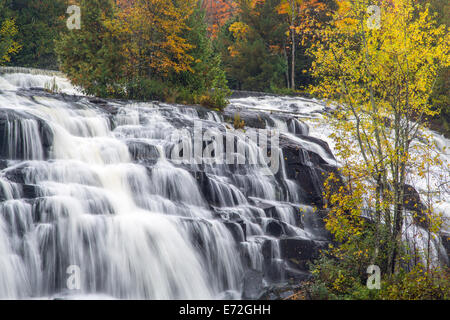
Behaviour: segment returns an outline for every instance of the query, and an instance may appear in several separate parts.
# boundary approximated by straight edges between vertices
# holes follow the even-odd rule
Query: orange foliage
[[[206,10],[207,15],[207,19],[210,27],[210,32],[212,37],[216,37],[218,33],[220,27],[224,25],[232,16],[236,12],[237,4],[235,0],[204,0],[203,5]]]
[[[192,71],[190,65],[193,59],[187,52],[193,47],[181,35],[183,31],[187,29],[186,21],[191,14],[196,0],[184,0],[176,7],[171,1],[161,0],[116,0],[117,4],[120,9],[115,19],[106,23],[111,33],[123,42],[122,53],[128,63],[126,67],[130,76],[137,75],[144,76],[152,71],[161,74],[166,74],[171,71],[179,72],[186,71]]]
[[[314,37],[315,30],[320,27],[321,23],[320,21],[322,16],[327,8],[326,4],[320,0],[282,0],[281,3],[277,9],[280,15],[285,15],[290,25],[290,29],[301,36],[302,43],[304,41],[304,37],[308,35]]]

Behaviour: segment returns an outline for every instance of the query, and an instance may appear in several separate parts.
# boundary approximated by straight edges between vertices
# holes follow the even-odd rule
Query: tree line
[[[199,103],[223,106],[226,102],[227,88],[289,94],[309,94],[309,87],[320,81],[311,70],[314,58],[307,52],[317,40],[318,33],[330,20],[337,7],[337,0],[214,0],[164,1],[112,0],[107,1],[45,0],[4,0],[0,5],[0,21],[4,24],[0,36],[0,52],[3,64],[76,72],[69,75],[92,94],[140,99],[155,98],[178,102]],[[449,69],[445,68],[440,73],[430,101],[434,109],[441,111],[441,116],[432,118],[431,126],[450,136]],[[80,32],[66,30],[66,8],[72,4],[81,5],[85,26]],[[443,0],[417,0],[423,4],[429,2],[439,24],[449,24],[449,4]],[[89,72],[89,76],[102,74],[103,79],[88,80],[81,76],[83,60],[95,52],[97,61],[94,66],[101,62],[105,71]],[[91,39],[91,47],[84,45],[84,55],[69,54],[72,47],[80,54],[82,37]],[[156,21],[150,25],[136,23],[140,19]],[[114,49],[108,57],[99,55]],[[114,45],[120,41],[123,51]],[[221,89],[212,94],[214,86]],[[174,18],[179,24],[169,24]],[[115,70],[107,76],[108,68]],[[157,70],[149,70],[157,66]]]

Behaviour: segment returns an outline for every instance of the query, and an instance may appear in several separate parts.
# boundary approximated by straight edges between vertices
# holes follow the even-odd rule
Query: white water
[[[173,119],[189,124],[199,120],[219,130],[228,130],[217,113],[209,112],[203,121],[195,109],[150,103],[117,105],[118,113],[112,117],[85,98],[74,101],[29,90],[33,88],[43,88],[54,79],[61,91],[68,94],[80,93],[65,79],[53,76],[18,73],[0,76],[0,115],[4,113],[7,136],[3,137],[5,163],[0,175],[0,299],[69,297],[75,299],[98,297],[126,299],[204,299],[241,298],[245,271],[253,269],[263,272],[264,266],[262,246],[268,240],[271,244],[271,259],[282,265],[277,239],[266,232],[270,222],[279,221],[288,235],[306,239],[315,239],[313,228],[302,228],[295,219],[300,205],[312,214],[312,208],[298,203],[296,182],[286,181],[290,195],[281,188],[274,176],[262,175],[259,166],[249,166],[244,173],[233,173],[228,168],[206,164],[201,169],[213,206],[207,202],[200,185],[193,174],[199,167],[176,166],[166,157],[173,146],[171,137],[175,129]],[[81,289],[72,290],[67,284],[74,266],[80,269]],[[242,133],[231,131],[250,151],[250,156],[258,158],[260,150],[242,139]],[[307,148],[325,155],[322,149],[310,142],[298,141]],[[266,212],[254,203],[274,208],[274,217],[267,216]],[[233,234],[224,222],[233,225],[238,234]],[[246,234],[239,228],[239,223],[245,223]]]
[[[450,140],[439,134],[430,130],[426,130],[421,134],[431,137],[429,144],[417,143],[430,154],[437,157],[441,163],[429,166],[429,174],[425,177],[421,177],[414,173],[409,173],[407,177],[407,183],[415,188],[419,193],[424,204],[428,204],[428,193],[431,197],[431,204],[435,213],[442,216],[443,224],[441,230],[450,233]],[[230,103],[238,108],[260,110],[270,112],[280,111],[293,116],[307,124],[311,135],[327,142],[335,156],[334,140],[329,137],[334,132],[324,117],[327,108],[321,101],[300,98],[267,96],[265,97],[232,99]],[[405,237],[417,248],[426,248],[428,244],[428,234],[422,229],[417,227],[408,219],[405,225]],[[320,155],[331,164],[339,166],[339,158],[336,162],[329,158],[319,146],[313,143],[309,145],[297,137],[293,137],[284,123],[279,120],[275,122],[278,128],[285,134],[289,135],[293,140],[297,140],[305,149],[313,151]],[[436,251],[444,249],[436,244],[438,238],[434,237],[431,243],[431,254],[437,259]],[[412,151],[415,155],[419,151]]]

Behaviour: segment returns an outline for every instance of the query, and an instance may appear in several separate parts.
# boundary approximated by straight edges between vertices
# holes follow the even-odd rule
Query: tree
[[[108,21],[114,18],[115,12],[114,2],[111,0],[81,0],[77,3],[80,5],[82,18],[82,25],[80,30],[67,30],[56,43],[56,50],[59,59],[61,71],[67,75],[74,84],[83,88],[87,94],[105,97],[117,96],[123,93],[124,83],[123,78],[127,70],[121,51],[121,45],[110,31]]]
[[[305,44],[305,40],[308,35],[314,38],[315,32],[321,25],[321,20],[323,19],[324,11],[327,7],[324,3],[319,0],[281,0],[280,4],[277,8],[277,12],[281,15],[285,16],[289,26],[289,30],[286,32],[290,41],[291,56],[290,69],[290,78],[288,78],[288,88],[296,89],[296,81],[295,77],[296,73],[296,49],[298,45],[298,41],[303,45]],[[289,55],[285,54],[286,58]]]
[[[427,6],[423,7],[414,0],[398,0],[379,3],[382,12],[380,28],[371,28],[367,8],[369,3],[363,0],[340,0],[338,9],[332,20],[322,32],[320,41],[316,42],[310,52],[315,59],[312,70],[314,76],[322,80],[313,89],[314,93],[336,102],[334,127],[336,131],[333,135],[338,153],[344,161],[341,172],[347,186],[335,187],[339,177],[331,177],[326,187],[330,210],[327,225],[340,242],[355,244],[353,248],[367,239],[367,230],[372,228],[373,241],[364,254],[369,256],[368,262],[376,262],[384,267],[384,271],[390,273],[398,272],[404,263],[402,254],[405,250],[403,232],[407,215],[406,207],[408,202],[406,183],[408,175],[414,173],[420,176],[426,175],[426,170],[420,169],[433,160],[425,150],[415,150],[424,124],[429,117],[436,114],[428,102],[439,71],[450,63],[449,51],[449,36],[444,26],[437,26]],[[428,208],[426,220],[430,229],[436,231],[439,221],[432,223],[432,209]],[[421,156],[414,157],[415,152]]]
[[[206,10],[207,16],[207,20],[209,24],[209,30],[212,38],[216,38],[221,27],[232,17],[236,10],[237,4],[235,0],[206,0],[202,1],[202,5]]]
[[[230,81],[235,88],[246,87],[255,90],[275,91],[279,93],[281,88],[292,88],[289,92],[299,89],[298,79],[302,79],[301,87],[306,88],[314,79],[307,73],[310,67],[311,59],[305,52],[316,36],[316,32],[322,23],[329,19],[326,8],[330,10],[332,1],[320,0],[291,1],[287,0],[236,0],[236,15],[227,22],[220,32],[216,44],[222,55]]]
[[[181,35],[192,46],[186,53],[194,58],[190,66],[192,71],[188,70],[181,72],[172,72],[170,76],[170,82],[182,87],[184,91],[188,90],[192,94],[197,95],[201,98],[208,94],[210,98],[214,100],[212,105],[218,106],[227,104],[226,98],[230,93],[227,84],[225,72],[222,67],[222,63],[220,55],[214,51],[211,38],[208,35],[208,26],[205,19],[205,11],[199,3],[194,9],[193,13],[189,16],[186,22],[187,27]],[[185,104],[187,99],[184,99]]]
[[[229,81],[233,88],[266,91],[274,87],[284,87],[284,75],[287,69],[283,55],[284,30],[286,30],[286,25],[281,16],[277,13],[276,8],[279,4],[280,0],[253,1],[239,0],[238,5],[239,15],[230,20],[221,30],[215,44],[222,56]]]
[[[450,66],[442,70],[436,82],[436,85],[430,102],[435,110],[440,110],[439,115],[434,117],[432,124],[433,128],[442,133],[448,138],[450,138],[450,94],[449,96],[450,88]],[[430,9],[436,16],[437,23],[446,25],[447,31],[450,26],[450,4],[448,1],[440,0],[430,0],[431,5]]]
[[[10,65],[17,65],[25,67],[31,67],[57,69],[57,60],[54,48],[54,40],[58,38],[60,32],[64,30],[65,26],[65,13],[68,6],[68,0],[2,0],[3,5],[6,10],[0,10],[0,19],[14,19],[18,32],[16,36],[17,40],[22,46],[22,50],[17,54],[11,58]]]
[[[20,51],[21,47],[14,39],[18,32],[17,28],[13,19],[7,19],[0,24],[0,65],[10,61],[12,56],[16,54]]]
[[[224,107],[227,103],[226,98],[229,93],[219,57],[213,52],[211,43],[207,36],[207,27],[204,21],[204,14],[196,0],[176,0],[172,1],[158,0],[96,0],[92,1],[80,0],[82,20],[81,30],[67,31],[57,43],[57,50],[61,63],[61,68],[75,84],[81,86],[86,92],[95,96],[147,100],[164,100],[168,102],[199,103],[216,107]]]
[[[114,19],[108,22],[108,28],[119,40],[123,45],[122,51],[125,59],[128,63],[129,77],[137,77],[166,75],[172,71],[178,72],[191,71],[190,65],[194,58],[186,53],[194,46],[181,36],[187,28],[187,20],[193,14],[195,0],[179,1],[149,0],[117,0],[121,8]]]

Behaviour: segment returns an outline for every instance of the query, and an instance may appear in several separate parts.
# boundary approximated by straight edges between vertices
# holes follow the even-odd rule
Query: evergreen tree
[[[443,133],[448,138],[450,138],[450,67],[446,67],[441,71],[434,87],[430,103],[431,103],[434,110],[440,111],[440,114],[434,118],[430,125],[435,129]],[[448,1],[442,0],[432,0],[430,3],[430,10],[436,15],[436,19],[439,24],[444,24],[447,29],[447,33],[450,25],[450,5]]]
[[[54,48],[54,40],[58,38],[59,34],[65,27],[65,15],[68,5],[66,0],[2,0],[5,9],[0,10],[0,20],[7,18],[14,18],[18,31],[17,40],[22,46],[22,50],[16,55],[12,57],[9,63],[11,65],[52,69],[57,69],[57,60]]]
[[[191,93],[202,95],[204,93],[211,90],[215,90],[214,98],[223,99],[229,94],[225,73],[222,67],[222,61],[220,55],[215,52],[211,40],[208,35],[208,26],[205,18],[206,14],[200,3],[199,3],[190,17],[187,22],[188,29],[184,32],[183,37],[187,39],[188,43],[192,44],[193,48],[187,52],[195,59],[191,65],[192,71],[186,71],[178,74],[172,73],[171,78],[171,82],[183,87]]]
[[[232,87],[236,89],[265,91],[273,87],[280,87],[285,86],[285,75],[287,66],[283,57],[284,38],[283,34],[286,26],[275,10],[279,4],[279,0],[268,0],[263,2],[251,3],[244,1],[239,2],[240,15],[223,26],[216,42],[217,50],[221,52],[229,81]]]
[[[117,42],[107,27],[106,20],[114,18],[114,4],[112,0],[81,0],[80,2],[82,21],[81,30],[69,30],[64,33],[56,44],[56,51],[59,56],[61,71],[65,73],[75,85],[81,86],[87,94],[106,97],[119,96],[123,95],[123,84],[124,62],[120,53],[120,43]]]

